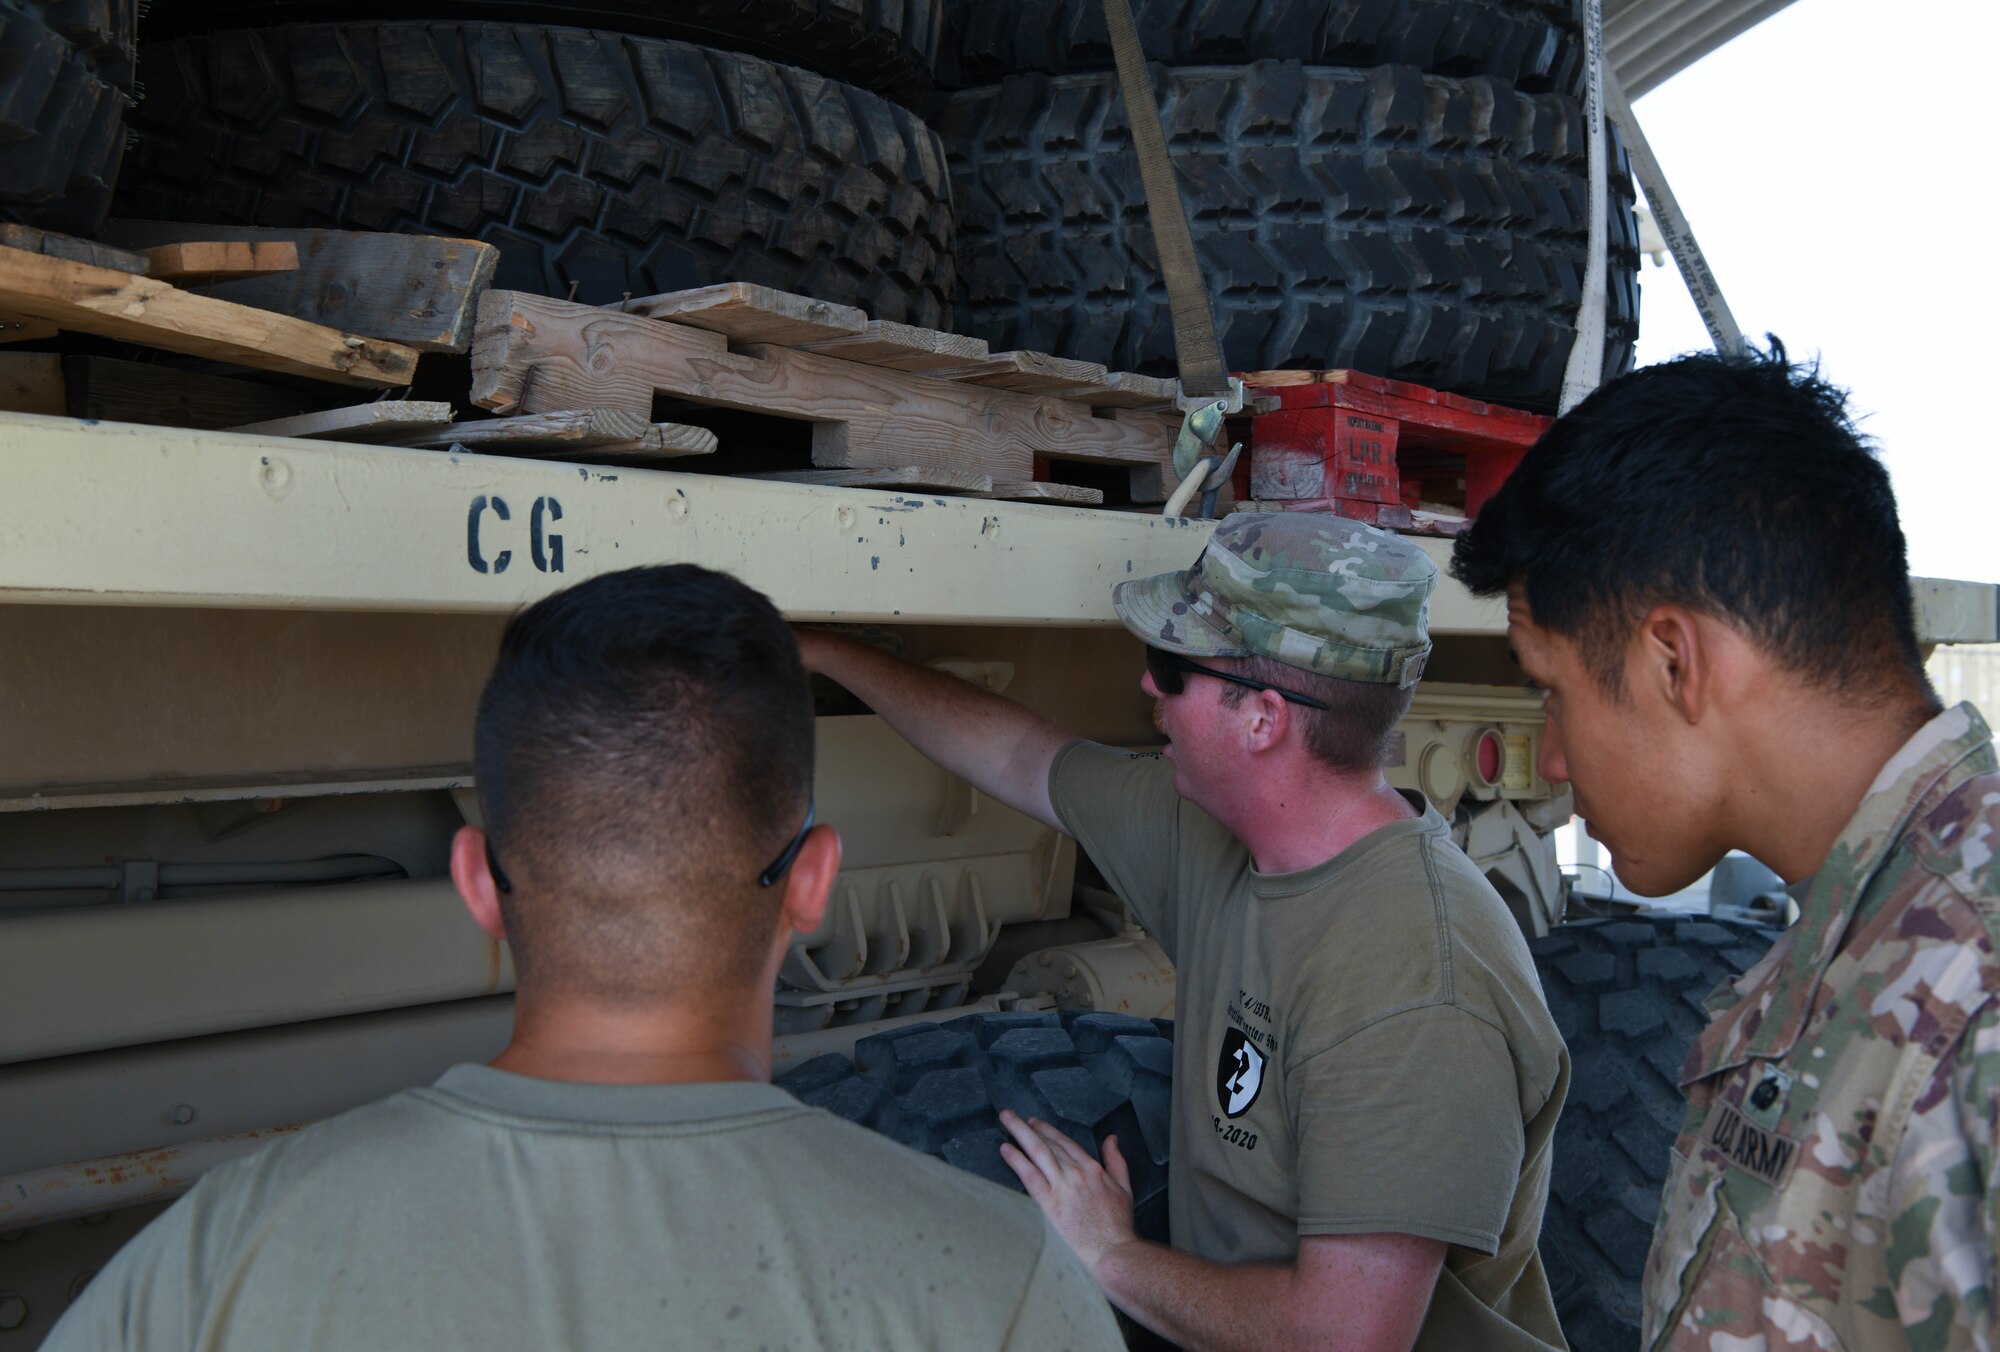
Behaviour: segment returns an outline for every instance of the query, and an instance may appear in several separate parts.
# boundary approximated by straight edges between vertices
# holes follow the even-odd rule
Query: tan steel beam
[[[1088,626],[1115,625],[1110,599],[1113,583],[1186,566],[1197,555],[1213,524],[1151,515],[880,490],[842,489],[650,470],[618,469],[1,413],[0,602],[503,614],[594,574],[652,562],[691,562],[731,572],[770,594],[790,618],[847,622]],[[1926,642],[1989,642],[1997,639],[1995,585],[1921,579],[1916,584],[1920,637]],[[1432,631],[1441,637],[1504,634],[1504,605],[1476,600],[1447,578],[1432,601]],[[1449,560],[1450,540],[1416,540],[1441,566]]]

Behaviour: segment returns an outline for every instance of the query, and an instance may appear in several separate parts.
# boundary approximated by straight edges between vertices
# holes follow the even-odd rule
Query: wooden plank
[[[483,298],[473,354],[472,402],[499,412],[537,412],[580,405],[649,412],[656,393],[812,422],[812,459],[818,467],[942,467],[974,471],[1005,482],[1029,481],[1033,455],[1127,465],[1169,461],[1178,420],[1122,410],[1105,419],[1082,405],[1010,391],[957,384],[785,347],[756,344],[734,353],[721,335],[543,297],[497,290]]]
[[[1028,351],[1010,351],[990,354],[986,362],[961,368],[964,374],[951,374],[944,377],[989,387],[1027,392],[1071,394],[1084,387],[1102,388],[1109,372],[1103,364],[1056,357],[1043,353]]]
[[[611,408],[572,408],[537,414],[460,423],[447,428],[423,430],[396,439],[397,444],[420,449],[444,449],[456,444],[478,452],[504,453],[517,449],[585,447],[645,439],[651,426],[647,415]]]
[[[37,317],[69,329],[213,359],[351,385],[394,386],[409,383],[419,354],[408,347],[352,336],[321,325],[177,289],[153,279],[0,246],[0,311]]]
[[[62,416],[67,413],[66,390],[60,355],[39,353],[0,353],[0,408],[10,412]]]
[[[1178,387],[1174,380],[1128,372],[1109,372],[1100,393],[1085,393],[1078,396],[1079,400],[1095,407],[1120,407],[1161,411],[1175,410]]]
[[[869,321],[860,309],[745,283],[725,283],[696,289],[633,299],[617,307],[624,313],[676,322],[723,334],[738,341],[794,345],[862,335]]]
[[[40,319],[0,314],[0,344],[37,340],[55,336],[60,331],[54,324]]]
[[[1328,373],[1314,370],[1262,370],[1242,373],[1241,378],[1246,387],[1273,388],[1321,383]]]
[[[378,440],[418,429],[450,424],[454,416],[451,404],[443,401],[379,401],[373,403],[250,423],[228,429],[238,432],[317,439]]]
[[[1016,483],[994,483],[989,491],[977,495],[1001,500],[1024,501],[1038,501],[1087,506],[1101,505],[1104,497],[1102,490],[1075,485],[1035,481]]]
[[[987,475],[936,467],[902,466],[858,469],[821,469],[756,472],[732,477],[749,478],[836,487],[924,489],[969,496],[995,497],[993,480]]]
[[[319,401],[314,395],[332,394],[331,389],[304,390],[279,388],[254,381],[173,366],[100,356],[66,355],[63,360],[70,416],[198,429],[217,429],[313,411]]]
[[[465,352],[470,346],[478,298],[490,284],[500,255],[494,246],[472,240],[420,235],[305,229],[292,230],[166,222],[107,221],[101,235],[131,249],[185,241],[293,242],[299,254],[298,269],[219,283],[203,288],[203,294],[406,345],[423,352]]]
[[[12,223],[0,223],[0,245],[52,257],[61,258],[122,272],[144,275],[149,271],[149,261],[143,254],[82,238]]]
[[[981,361],[989,354],[986,340],[888,321],[870,321],[863,333],[801,345],[807,350],[863,364],[908,371],[920,371]]]
[[[143,252],[150,266],[147,275],[186,288],[299,269],[298,247],[294,241],[230,241],[210,240],[157,245]]]
[[[608,443],[582,448],[543,449],[527,453],[542,459],[620,464],[644,464],[715,453],[718,447],[718,436],[709,429],[673,423],[656,423],[641,437],[629,441]]]

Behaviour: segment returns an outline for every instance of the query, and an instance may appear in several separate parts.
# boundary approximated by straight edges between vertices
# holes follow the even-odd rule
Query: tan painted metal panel
[[[832,489],[661,471],[628,470],[19,415],[0,415],[0,467],[11,489],[0,501],[0,602],[472,612],[508,611],[592,574],[651,562],[688,561],[729,571],[771,594],[790,617],[847,621],[1111,625],[1111,584],[1191,563],[1212,526],[1138,513],[960,499],[921,493]],[[1503,611],[1448,587],[1433,604],[1437,632],[1496,632]],[[1423,542],[1441,560],[1447,542]]]
[[[729,571],[765,591],[794,619],[863,622],[1086,626],[1115,624],[1109,596],[1115,582],[1185,566],[1197,555],[1212,525],[1137,513],[787,484],[712,475],[585,466],[0,413],[0,468],[11,490],[0,501],[0,602],[426,612],[505,612],[594,574],[646,563],[685,561]],[[1988,585],[1925,581],[1922,614],[1947,626],[1926,641],[1990,640],[1996,589]],[[1504,604],[1474,599],[1447,577],[1432,602],[1432,632],[1441,637],[1504,633]],[[1427,537],[1415,541],[1443,567],[1451,542]]]

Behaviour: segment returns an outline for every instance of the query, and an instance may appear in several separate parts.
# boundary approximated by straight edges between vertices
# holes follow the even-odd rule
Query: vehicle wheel
[[[681,40],[748,53],[812,70],[905,101],[921,96],[931,85],[942,27],[941,0],[671,0],[584,0],[557,5],[545,0],[204,0],[157,5],[147,18],[149,40],[285,23],[322,21],[443,20],[554,23]]]
[[[1581,0],[1263,0],[1252,6],[1218,6],[1206,0],[1132,0],[1134,19],[1147,60],[1170,66],[1235,64],[1267,59],[1298,60],[1310,65],[1346,66],[1409,65],[1429,73],[1459,76],[1490,75],[1531,92],[1579,93],[1584,70]],[[939,82],[952,89],[988,84],[1018,73],[1064,74],[1115,68],[1100,0],[1021,0],[1005,6],[982,0],[947,0]]]
[[[1156,69],[1154,77],[1227,363],[1233,370],[1353,368],[1521,407],[1553,408],[1573,341],[1588,243],[1588,149],[1579,102],[1558,94],[1527,94],[1491,77],[1427,76],[1409,66],[1346,69],[1270,60],[1237,67]],[[939,124],[951,161],[959,229],[960,327],[998,347],[1035,349],[1163,375],[1174,372],[1173,330],[1115,76],[1026,75],[952,97]],[[1612,176],[1608,374],[1627,368],[1636,327],[1636,240],[1629,177]]]
[[[1670,1154],[1686,1111],[1678,1081],[1686,1051],[1707,1021],[1701,1003],[1714,987],[1739,975],[1766,953],[1778,931],[1699,917],[1635,917],[1567,924],[1530,943],[1556,1025],[1572,1052],[1572,1081],[1556,1134],[1552,1182],[1539,1246],[1570,1345],[1600,1352],[1628,1352],[1640,1343],[1640,1283]]]
[[[125,216],[286,227],[331,227],[476,236],[502,250],[495,285],[603,303],[725,281],[753,282],[863,308],[873,317],[938,328],[949,324],[953,233],[949,191],[937,137],[913,114],[876,96],[809,72],[736,53],[590,30],[503,24],[415,23],[308,25],[211,34],[150,45],[143,54],[148,92],[118,205]]]
[[[93,234],[105,214],[125,150],[124,110],[132,101],[134,0],[0,0],[0,218],[72,233]]]
[[[1134,1184],[1135,1216],[1141,1235],[1165,1243],[1172,1070],[1171,1023],[1114,1014],[1065,1012],[979,1013],[946,1021],[905,1026],[859,1040],[852,1062],[840,1055],[822,1055],[776,1078],[776,1083],[807,1103],[887,1134],[901,1143],[1021,1192],[1022,1188],[998,1152],[1005,1135],[997,1120],[1000,1108],[1050,1122],[1098,1157],[1104,1137],[1115,1134]]]

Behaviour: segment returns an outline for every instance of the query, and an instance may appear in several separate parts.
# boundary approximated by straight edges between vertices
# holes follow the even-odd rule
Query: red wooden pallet
[[[1251,423],[1247,496],[1291,510],[1325,510],[1382,527],[1411,527],[1416,506],[1431,503],[1471,519],[1554,420],[1548,417],[1355,371],[1257,371],[1242,378],[1256,393],[1278,397],[1280,409],[1256,416]]]

